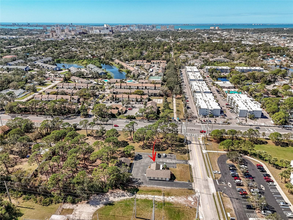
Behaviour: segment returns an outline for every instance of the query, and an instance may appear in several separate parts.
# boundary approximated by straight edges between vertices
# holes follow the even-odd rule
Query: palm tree
[[[288,183],[285,185],[288,190],[289,193],[293,194],[293,184],[292,183]]]

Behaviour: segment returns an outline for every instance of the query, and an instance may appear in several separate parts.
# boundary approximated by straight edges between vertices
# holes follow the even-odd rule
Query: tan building
[[[169,170],[165,170],[161,169],[161,165],[157,163],[153,163],[146,171],[146,175],[147,179],[152,180],[160,180],[169,181],[171,177],[171,171]]]

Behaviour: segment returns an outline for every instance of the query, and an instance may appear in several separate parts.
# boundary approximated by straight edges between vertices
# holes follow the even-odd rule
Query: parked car
[[[262,213],[264,215],[270,215],[274,213],[270,210],[262,210],[261,214]]]
[[[242,188],[236,188],[237,192],[240,192],[245,190]]]
[[[263,165],[259,164],[256,164],[256,166],[258,169],[263,168]]]
[[[157,155],[158,158],[161,158],[161,154],[159,152]]]
[[[290,206],[290,204],[285,202],[280,202],[279,205],[282,206]]]
[[[270,178],[266,178],[265,181],[268,182],[275,182]]]
[[[232,173],[231,176],[234,177],[239,177],[238,173]]]
[[[254,210],[255,208],[251,205],[246,205],[246,209]]]
[[[266,174],[268,173],[262,175],[265,177],[271,177],[270,174]]]
[[[241,178],[236,176],[235,178],[234,176],[234,180],[241,180]]]
[[[266,170],[262,167],[263,168],[259,168],[259,171],[262,172],[266,172]]]
[[[132,110],[132,108],[128,108],[128,110]]]
[[[244,190],[242,191],[240,191],[239,194],[242,195],[248,195],[248,193]]]
[[[200,133],[206,133],[206,131],[205,130],[201,130]]]
[[[120,127],[116,124],[114,124],[114,127]]]

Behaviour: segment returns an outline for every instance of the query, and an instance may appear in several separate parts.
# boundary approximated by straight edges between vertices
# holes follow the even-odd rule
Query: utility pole
[[[155,220],[155,195],[153,198],[153,207],[152,216],[152,220]]]
[[[5,180],[4,182],[5,186],[7,193],[7,194],[9,198],[10,203],[12,203],[11,199],[8,188]]]

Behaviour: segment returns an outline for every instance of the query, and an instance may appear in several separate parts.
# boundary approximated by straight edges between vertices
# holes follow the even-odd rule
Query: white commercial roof
[[[211,92],[207,85],[204,81],[192,81],[190,82],[192,91],[197,93],[201,92],[206,93],[211,93]]]
[[[201,108],[206,109],[211,109],[209,110],[216,109],[220,109],[220,107],[219,105],[214,98],[214,96],[210,93],[196,93],[195,92],[194,97],[196,100],[197,105]]]
[[[194,80],[201,81],[203,80],[203,78],[200,73],[198,69],[196,68],[198,67],[192,66],[186,66],[186,72],[190,81],[196,81]]]
[[[230,67],[226,66],[205,66],[205,69],[230,69]]]
[[[262,111],[262,108],[261,108],[259,103],[248,97],[247,95],[243,94],[228,94],[229,98],[233,99],[235,101],[235,105],[238,105],[238,109],[252,111]]]

